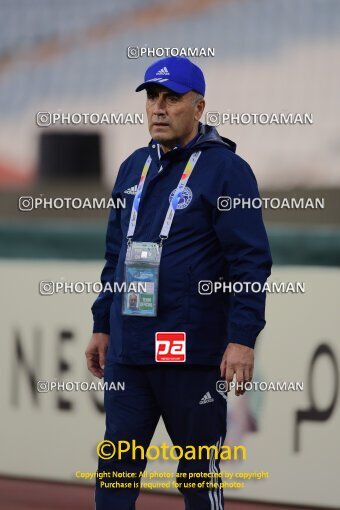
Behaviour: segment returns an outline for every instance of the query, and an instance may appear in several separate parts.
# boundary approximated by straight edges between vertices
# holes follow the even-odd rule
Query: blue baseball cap
[[[185,57],[168,57],[160,59],[155,62],[146,70],[143,83],[136,88],[136,92],[146,89],[149,85],[153,83],[161,85],[177,93],[181,94],[193,90],[203,95],[205,94],[205,81],[203,73],[200,68]]]

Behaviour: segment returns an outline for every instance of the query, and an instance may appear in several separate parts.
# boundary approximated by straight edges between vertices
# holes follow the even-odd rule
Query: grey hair
[[[200,100],[204,99],[204,96],[201,94],[194,91],[193,91],[195,95],[195,96],[192,101],[192,103],[193,105],[200,101]]]

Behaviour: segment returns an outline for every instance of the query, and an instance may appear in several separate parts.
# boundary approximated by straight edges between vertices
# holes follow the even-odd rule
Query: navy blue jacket
[[[151,141],[149,146],[136,150],[121,165],[112,194],[113,199],[126,197],[127,207],[111,209],[107,231],[105,264],[101,277],[102,283],[124,282],[124,263],[127,245],[126,238],[132,204],[143,166],[148,156],[153,158],[142,192],[134,240],[139,241],[159,242],[159,236],[168,207],[170,194],[176,188],[185,166],[193,151],[203,151],[187,183],[187,188],[176,211],[168,239],[164,242],[160,268],[158,308],[157,317],[122,316],[122,293],[102,292],[93,304],[94,332],[110,333],[110,339],[107,359],[129,364],[155,364],[155,333],[161,331],[186,332],[187,364],[219,365],[228,341],[254,347],[257,336],[264,326],[265,293],[240,292],[230,293],[221,292],[204,295],[198,294],[198,282],[202,280],[217,282],[265,282],[269,275],[272,262],[261,210],[257,208],[243,209],[239,207],[226,211],[217,210],[218,196],[253,198],[259,197],[255,176],[247,163],[234,153],[236,145],[228,139],[220,137],[215,128],[200,124],[198,139],[184,148],[178,147],[164,154],[160,152],[158,144]]]

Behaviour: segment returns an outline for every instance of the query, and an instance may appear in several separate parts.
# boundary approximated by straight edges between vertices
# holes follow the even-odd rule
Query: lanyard
[[[197,161],[201,153],[201,150],[192,154],[186,165],[169,206],[160,234],[161,242],[168,237],[169,233],[177,206],[182,195],[183,190],[185,187]],[[130,243],[135,231],[141,196],[147,173],[151,164],[151,158],[149,155],[144,165],[133,204],[131,212],[127,237]]]

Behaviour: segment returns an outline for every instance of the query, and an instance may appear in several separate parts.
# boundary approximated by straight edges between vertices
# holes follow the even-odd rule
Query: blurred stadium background
[[[284,209],[263,211],[274,257],[273,281],[305,281],[307,293],[268,296],[267,327],[258,342],[256,362],[257,379],[304,381],[304,392],[252,393],[230,403],[228,441],[246,443],[249,457],[245,463],[225,466],[226,471],[269,471],[269,479],[248,482],[243,490],[224,491],[229,510],[259,510],[267,508],[340,508],[338,431],[340,423],[339,389],[340,177],[340,118],[338,114],[340,82],[340,3],[335,0],[191,0],[127,0],[123,2],[108,0],[0,0],[1,16],[0,43],[0,257],[2,326],[1,401],[0,510],[93,509],[92,485],[76,478],[75,471],[96,471],[95,446],[104,433],[103,396],[80,392],[43,394],[36,391],[37,380],[90,380],[85,367],[84,351],[90,336],[92,294],[39,296],[39,280],[98,281],[103,262],[107,209],[18,210],[19,197],[109,197],[120,164],[133,150],[150,142],[146,124],[36,126],[36,112],[143,114],[144,94],[133,93],[153,57],[127,58],[127,48],[215,48],[215,57],[193,59],[204,71],[207,80],[206,111],[221,112],[313,113],[313,125],[220,125],[219,133],[237,142],[239,154],[252,165],[263,197],[324,198],[325,209]],[[183,508],[183,503],[177,495],[143,491],[137,509]],[[161,424],[153,443],[167,437]],[[175,469],[157,463],[153,466],[160,471]]]

